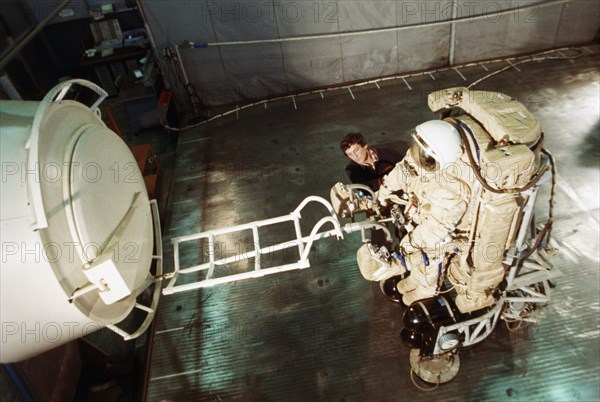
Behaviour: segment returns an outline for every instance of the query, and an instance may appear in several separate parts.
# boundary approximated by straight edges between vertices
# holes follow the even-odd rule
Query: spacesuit
[[[406,204],[405,216],[410,222],[406,225],[408,232],[401,240],[399,246],[404,263],[411,272],[408,277],[399,282],[397,289],[403,296],[402,300],[404,304],[409,305],[418,300],[434,296],[440,291],[447,268],[451,264],[459,264],[461,250],[465,249],[464,244],[465,238],[461,238],[461,233],[467,228],[466,215],[471,195],[471,188],[469,168],[460,158],[463,153],[459,133],[450,123],[438,120],[426,122],[418,126],[413,136],[414,142],[404,159],[389,173],[378,193],[378,200],[384,204],[399,197]],[[399,265],[394,260],[393,265]]]
[[[438,294],[443,284],[446,273],[456,295],[454,302],[463,314],[491,306],[511,261],[523,245],[516,237],[531,191],[547,167],[541,169],[541,151],[543,139],[540,123],[522,104],[506,95],[494,92],[473,91],[460,87],[434,92],[427,97],[430,110],[442,116],[452,116],[444,120],[428,121],[416,127],[413,145],[403,160],[386,176],[376,198],[380,204],[392,203],[404,205],[405,227],[408,233],[401,239],[396,252],[367,243],[358,250],[357,258],[361,272],[366,279],[383,281],[410,270],[410,275],[399,282],[396,287],[406,305]]]

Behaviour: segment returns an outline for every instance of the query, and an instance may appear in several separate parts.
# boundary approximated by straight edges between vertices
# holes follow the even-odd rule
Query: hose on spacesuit
[[[541,152],[548,156],[550,165],[552,179],[550,196],[549,200],[549,204],[548,219],[546,223],[540,231],[533,246],[529,250],[526,255],[522,258],[523,260],[528,258],[541,246],[545,237],[547,243],[549,243],[553,224],[553,208],[555,192],[556,182],[556,169],[555,160],[553,156],[549,151],[544,148],[542,148]]]
[[[541,150],[547,157],[548,155],[551,171],[551,189],[549,201],[548,220],[550,224],[553,220],[553,212],[554,200],[556,188],[556,162],[554,157],[547,149],[543,148]],[[551,228],[549,228],[547,236],[547,242],[551,241],[550,240],[551,232]]]
[[[475,176],[485,189],[491,192],[499,194],[503,194],[514,193],[512,194],[520,193],[529,189],[534,186],[547,170],[549,167],[545,166],[539,171],[538,171],[531,181],[526,185],[520,188],[502,189],[496,189],[489,184],[482,175],[480,169],[479,164],[475,161],[470,145],[468,147],[469,141],[462,127],[458,124],[456,119],[450,118],[443,119],[456,128],[460,135],[461,141],[465,144],[465,148],[467,156],[475,174]]]
[[[544,238],[546,237],[549,239],[551,231],[552,225],[552,220],[548,220],[544,226],[540,231],[539,235],[538,235],[536,240],[532,247],[531,247],[527,253],[527,254],[522,257],[522,261],[528,258],[540,247],[542,243]]]
[[[475,160],[470,144],[469,140],[458,120],[451,118],[447,118],[443,120],[453,125],[458,131],[465,148],[466,153],[476,178],[485,189],[494,193],[500,194],[519,193],[528,190],[534,186],[548,169],[548,164],[539,170],[529,183],[521,188],[505,189],[497,189],[489,185],[481,173],[479,165]],[[553,221],[553,210],[556,182],[556,167],[555,160],[551,153],[546,149],[542,147],[541,152],[548,156],[552,180],[549,204],[548,220],[537,236],[535,243],[530,249],[523,259],[525,259],[532,255],[542,244],[545,237],[547,244],[550,240],[551,232]],[[540,144],[544,133],[537,143]]]

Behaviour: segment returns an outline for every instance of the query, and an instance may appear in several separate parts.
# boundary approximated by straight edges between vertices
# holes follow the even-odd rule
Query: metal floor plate
[[[497,90],[521,100],[540,120],[545,133],[545,146],[555,155],[559,172],[553,236],[559,251],[553,262],[565,274],[556,280],[551,303],[544,309],[539,326],[510,333],[501,322],[491,336],[481,344],[460,351],[461,367],[456,379],[430,392],[419,391],[411,382],[409,374],[409,349],[400,341],[402,307],[385,300],[377,283],[366,282],[360,275],[354,258],[361,239],[358,234],[349,235],[345,241],[321,240],[311,255],[311,268],[162,297],[157,314],[147,394],[148,401],[339,401],[596,401],[600,399],[599,192],[600,46],[590,46],[567,53],[581,56],[570,60],[544,60],[519,65],[485,80],[474,89]],[[344,132],[362,131],[371,145],[386,145],[405,152],[413,126],[436,117],[427,109],[426,95],[434,90],[468,84],[507,65],[500,61],[460,68],[462,76],[452,69],[406,78],[410,88],[400,79],[353,89],[353,97],[345,90],[281,101],[244,110],[215,121],[180,135],[171,196],[171,219],[164,237],[166,271],[172,269],[170,239],[179,236],[290,213],[308,195],[328,196],[332,184],[345,180],[344,167],[347,161],[337,146]],[[247,239],[227,239],[225,253],[233,253],[247,245]]]

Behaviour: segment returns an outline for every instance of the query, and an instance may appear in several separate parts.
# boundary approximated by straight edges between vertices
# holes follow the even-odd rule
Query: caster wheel
[[[460,367],[460,360],[458,354],[454,352],[448,352],[434,356],[420,356],[419,349],[411,349],[409,358],[412,372],[419,378],[428,383],[439,385],[450,381],[457,375]]]

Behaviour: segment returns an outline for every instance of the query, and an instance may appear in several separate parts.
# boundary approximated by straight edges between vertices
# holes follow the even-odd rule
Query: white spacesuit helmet
[[[436,170],[456,161],[460,156],[462,152],[461,143],[461,138],[456,128],[449,123],[441,120],[431,120],[417,126],[413,136],[418,147],[419,155],[414,155],[414,158],[425,168],[429,170]]]

